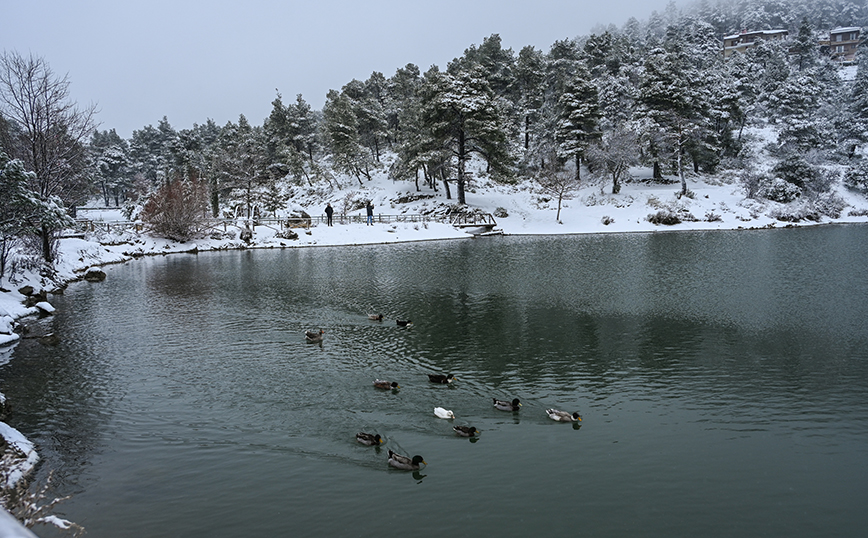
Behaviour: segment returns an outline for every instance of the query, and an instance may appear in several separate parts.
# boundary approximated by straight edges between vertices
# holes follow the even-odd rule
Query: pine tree
[[[228,122],[222,131],[215,166],[216,176],[219,180],[219,192],[227,199],[237,204],[243,211],[243,215],[249,219],[254,218],[255,209],[262,199],[270,181],[267,171],[268,162],[265,152],[265,136],[262,128],[251,126],[244,115],[240,115],[238,123]]]
[[[700,88],[694,87],[698,78],[680,51],[668,52],[657,48],[645,61],[645,75],[640,86],[639,103],[639,114],[645,121],[645,136],[649,148],[649,152],[654,158],[669,157],[676,162],[675,166],[681,181],[681,193],[686,195],[687,191],[683,159],[686,147],[691,137],[704,121],[703,110],[705,104],[699,92]]]
[[[331,152],[334,168],[341,172],[355,176],[362,186],[362,175],[370,180],[373,163],[369,153],[362,147],[358,121],[351,98],[344,93],[330,90],[327,95],[323,111],[323,129]]]
[[[558,143],[558,153],[561,158],[572,158],[575,162],[575,180],[579,182],[582,160],[589,145],[601,136],[600,127],[600,113],[597,87],[589,80],[590,75],[583,65],[579,64],[575,77],[567,84],[559,100],[559,119],[556,132],[556,139]]]
[[[423,91],[422,124],[430,133],[431,150],[448,150],[457,160],[457,195],[459,204],[465,204],[466,163],[472,153],[476,153],[485,158],[491,171],[498,176],[506,176],[510,173],[512,158],[508,142],[508,126],[497,104],[496,97],[485,79],[477,71],[454,74],[434,73]]]

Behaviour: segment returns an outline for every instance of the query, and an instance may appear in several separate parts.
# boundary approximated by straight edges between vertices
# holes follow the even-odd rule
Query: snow
[[[33,444],[18,431],[4,423],[0,422],[0,434],[9,445],[3,458],[2,465],[4,469],[2,487],[7,488],[12,487],[32,470],[39,458]]]
[[[327,201],[335,207],[334,226],[316,223],[307,228],[296,228],[297,241],[277,237],[277,225],[257,226],[250,244],[238,239],[240,227],[227,236],[180,243],[129,230],[111,233],[102,225],[82,238],[61,239],[54,281],[35,272],[4,276],[0,285],[0,365],[8,361],[18,335],[6,328],[22,317],[54,311],[49,303],[25,308],[21,288],[26,285],[51,291],[61,282],[79,280],[88,269],[107,264],[127,262],[144,255],[161,255],[182,252],[253,248],[293,248],[362,245],[434,240],[472,240],[473,236],[439,220],[455,202],[455,185],[450,186],[454,199],[447,200],[441,183],[436,192],[424,185],[417,193],[414,183],[389,180],[384,169],[362,184],[351,178],[343,178],[342,187],[295,189],[291,207],[300,207],[314,217],[323,216]],[[511,185],[497,184],[485,178],[482,164],[473,161],[467,169],[474,173],[465,190],[468,208],[496,215],[496,231],[508,235],[616,233],[654,233],[670,231],[753,229],[833,223],[868,223],[868,198],[838,186],[834,193],[848,204],[839,218],[823,217],[820,222],[783,223],[770,216],[786,207],[779,203],[746,199],[744,190],[738,183],[738,172],[725,172],[715,176],[688,176],[689,196],[677,196],[681,186],[674,175],[667,184],[649,182],[651,169],[634,168],[618,195],[611,194],[611,181],[603,183],[583,178],[583,186],[562,204],[560,220],[556,220],[557,201],[529,181]],[[342,222],[340,212],[345,200],[373,200],[376,220],[380,215],[430,215],[432,220],[421,222],[396,222],[365,225],[363,204],[346,215],[356,217],[356,223]],[[0,422],[0,433],[18,448],[32,467],[37,457],[32,445],[17,431]],[[654,225],[646,218],[660,209],[693,217],[673,226]],[[78,216],[107,224],[123,219],[119,210],[88,210]],[[755,129],[750,136],[773,140],[774,131]],[[19,466],[18,479],[29,471]],[[864,216],[847,216],[852,209]],[[416,199],[400,204],[399,199]]]

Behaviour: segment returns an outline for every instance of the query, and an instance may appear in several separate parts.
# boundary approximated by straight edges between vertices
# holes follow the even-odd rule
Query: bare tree
[[[213,222],[209,217],[209,209],[208,205],[209,189],[206,181],[195,179],[185,180],[177,179],[169,184],[163,186],[152,194],[142,211],[141,218],[150,228],[154,234],[173,240],[183,242],[203,234]]]
[[[88,177],[87,144],[95,128],[96,104],[81,109],[70,99],[68,75],[57,76],[42,58],[31,55],[24,57],[15,52],[4,52],[0,57],[0,142],[10,157],[21,160],[28,171],[33,172],[30,188],[39,198],[46,200],[56,196],[66,206],[80,203],[86,194],[89,183]],[[53,262],[57,231],[50,222],[44,222],[40,228],[43,258],[48,262]]]
[[[554,152],[550,152],[548,158],[544,159],[545,164],[538,172],[536,176],[536,180],[542,190],[547,193],[557,197],[558,204],[556,220],[560,222],[560,213],[563,200],[571,198],[575,190],[579,187],[580,183],[578,175],[573,168],[577,164],[573,161],[570,161],[565,164],[561,163]]]
[[[601,177],[610,176],[613,182],[612,193],[619,194],[621,187],[621,180],[627,173],[630,167],[638,164],[639,154],[636,134],[624,128],[616,128],[615,130],[605,133],[601,141],[590,148],[588,157],[591,168]]]

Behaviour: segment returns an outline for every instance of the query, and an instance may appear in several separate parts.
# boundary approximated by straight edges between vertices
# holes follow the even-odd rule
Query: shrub
[[[662,209],[654,213],[650,214],[645,218],[654,225],[675,225],[681,223],[681,220],[677,214],[668,210]]]
[[[608,225],[614,223],[615,221],[614,219],[608,216],[603,216],[601,220],[602,224],[604,225]]]
[[[501,207],[497,207],[494,212],[493,215],[497,218],[506,218],[509,216],[507,211],[505,208]]]
[[[801,196],[802,189],[796,185],[779,178],[775,178],[770,180],[766,180],[762,182],[757,192],[758,195],[769,200],[782,203],[789,203]]]
[[[862,162],[855,166],[848,167],[844,174],[843,182],[846,187],[857,190],[868,191],[868,162]]]
[[[201,235],[208,225],[208,188],[205,183],[197,180],[182,181],[178,180],[163,186],[153,194],[143,208],[141,216],[142,221],[148,225],[154,234],[173,240],[182,242]]]

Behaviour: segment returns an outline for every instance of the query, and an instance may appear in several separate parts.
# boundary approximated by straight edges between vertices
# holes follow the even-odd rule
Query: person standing
[[[366,207],[367,219],[367,225],[373,225],[373,211],[374,207],[371,202],[370,199],[367,203]]]
[[[327,207],[326,205],[325,211],[327,218],[327,226],[332,226],[332,218],[334,210],[330,204],[331,203],[327,203]]]

